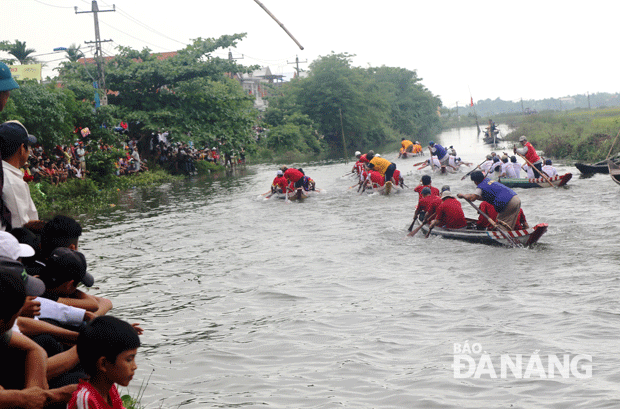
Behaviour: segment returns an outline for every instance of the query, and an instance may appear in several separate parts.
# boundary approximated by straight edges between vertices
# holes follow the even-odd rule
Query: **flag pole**
[[[477,127],[478,134],[482,133],[481,132],[476,111],[474,105],[473,98],[471,92],[471,91],[468,86],[468,88],[470,93],[470,105],[473,109],[476,123]]]

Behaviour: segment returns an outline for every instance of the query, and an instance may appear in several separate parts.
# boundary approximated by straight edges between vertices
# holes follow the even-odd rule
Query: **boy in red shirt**
[[[429,187],[431,191],[431,195],[435,195],[439,197],[440,195],[440,190],[435,187],[431,186],[431,176],[427,175],[423,175],[421,179],[421,184],[417,186],[414,190],[416,192],[421,196],[421,192],[423,188],[428,187]]]
[[[277,189],[280,189],[282,193],[286,193],[287,181],[283,174],[282,170],[278,170],[277,175],[274,179],[272,183],[271,189],[272,193],[277,193]]]
[[[77,350],[80,361],[85,371],[91,378],[87,381],[81,381],[73,395],[66,409],[124,409],[121,399],[115,384],[127,387],[131,380],[137,367],[135,359],[140,342],[136,329],[128,323],[111,316],[103,316],[92,320],[79,336],[77,342]]]

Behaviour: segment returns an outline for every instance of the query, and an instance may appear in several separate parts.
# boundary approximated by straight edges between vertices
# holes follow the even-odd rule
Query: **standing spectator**
[[[86,170],[86,165],[85,156],[86,152],[83,145],[83,142],[80,141],[76,150],[76,154],[77,154],[80,166],[80,168],[84,173]]]
[[[9,231],[13,228],[21,227],[29,221],[38,219],[38,213],[30,195],[29,187],[23,179],[23,175],[20,169],[26,164],[30,153],[30,146],[36,144],[36,138],[28,133],[26,128],[19,121],[9,121],[0,125],[0,154],[3,159],[2,164],[3,174],[2,201],[10,213],[10,220],[2,220],[2,230]]]

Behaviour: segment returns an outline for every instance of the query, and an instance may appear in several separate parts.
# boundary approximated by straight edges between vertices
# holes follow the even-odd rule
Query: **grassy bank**
[[[551,112],[534,115],[528,115],[515,118],[513,130],[505,137],[509,140],[517,141],[521,135],[526,135],[536,148],[544,151],[546,156],[558,158],[565,158],[590,162],[598,161],[606,158],[614,140],[620,129],[620,108],[607,108],[594,110],[578,110],[562,112]],[[620,145],[616,144],[612,150],[612,155],[620,150]]]
[[[149,171],[118,177],[114,176],[106,179],[106,183],[97,183],[92,178],[80,179],[71,179],[56,186],[44,181],[39,183],[29,183],[31,195],[41,219],[45,219],[57,214],[64,214],[72,216],[87,213],[92,213],[100,209],[116,204],[121,194],[130,188],[156,186],[161,184],[183,180],[185,176],[172,174],[167,171],[155,166],[150,166]],[[199,161],[195,163],[198,175],[206,175],[212,172],[224,171],[224,167],[204,161]]]

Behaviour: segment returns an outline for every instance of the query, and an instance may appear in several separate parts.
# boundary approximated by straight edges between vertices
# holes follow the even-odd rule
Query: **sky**
[[[471,100],[499,99],[512,101],[563,97],[578,94],[620,91],[616,52],[617,31],[620,2],[609,0],[605,1],[573,2],[553,0],[452,1],[383,0],[379,2],[344,0],[259,0],[305,48],[300,49],[281,27],[253,0],[177,0],[166,2],[139,0],[99,0],[99,10],[117,10],[99,13],[101,40],[113,40],[103,44],[104,55],[114,55],[119,44],[140,50],[148,46],[153,52],[175,51],[182,48],[195,38],[216,38],[225,34],[247,33],[247,37],[231,51],[240,64],[269,66],[272,73],[293,76],[295,59],[299,58],[301,70],[307,69],[310,62],[332,52],[353,54],[352,65],[361,67],[382,66],[401,67],[416,71],[424,86],[441,98],[444,106],[467,105]],[[1,0],[0,40],[25,41],[28,47],[36,50],[35,56],[48,64],[42,76],[54,76],[53,68],[64,58],[64,52],[54,53],[53,48],[78,44],[88,57],[93,54],[95,35],[93,13],[75,14],[75,12],[91,11],[91,0]],[[228,49],[215,54],[227,58]]]

